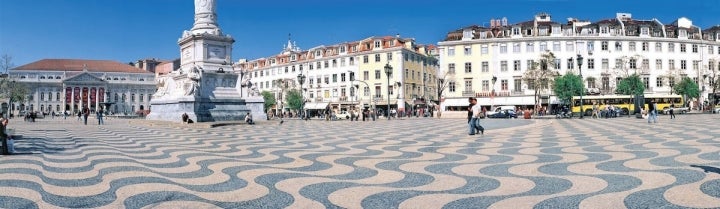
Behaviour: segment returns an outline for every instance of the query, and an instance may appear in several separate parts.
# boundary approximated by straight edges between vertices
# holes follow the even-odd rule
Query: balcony
[[[462,96],[465,97],[471,97],[476,96],[476,92],[474,91],[462,91]]]

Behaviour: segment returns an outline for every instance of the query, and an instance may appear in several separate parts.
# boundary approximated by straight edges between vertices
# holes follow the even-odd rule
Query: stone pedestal
[[[249,98],[245,98],[245,105],[250,111],[253,116],[254,116],[255,120],[263,119],[263,120],[267,118],[267,114],[264,110],[264,99],[261,97],[247,97]]]
[[[147,117],[148,120],[162,120],[167,121],[182,122],[181,116],[185,112],[189,117],[189,118],[196,122],[234,121],[243,121],[245,116],[250,110],[245,106],[245,102],[241,99],[203,99],[189,97],[191,98],[181,98],[156,101],[152,101],[152,111]]]

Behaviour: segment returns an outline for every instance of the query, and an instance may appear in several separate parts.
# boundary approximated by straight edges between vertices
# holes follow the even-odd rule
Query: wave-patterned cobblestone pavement
[[[488,130],[485,135],[467,136],[465,120],[433,119],[363,122],[287,121],[282,126],[273,121],[253,126],[246,125],[205,128],[194,126],[150,126],[140,121],[113,120],[106,126],[83,126],[72,120],[47,120],[31,124],[14,120],[12,124],[24,137],[16,142],[18,155],[0,156],[0,208],[327,208],[674,208],[720,208],[720,128],[717,115],[686,115],[671,121],[663,118],[659,124],[649,124],[633,118],[568,120],[483,120]]]

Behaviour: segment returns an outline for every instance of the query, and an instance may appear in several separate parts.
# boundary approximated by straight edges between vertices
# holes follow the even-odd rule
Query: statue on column
[[[221,35],[219,29],[217,25],[216,8],[216,0],[195,0],[195,21],[193,26],[192,31],[196,31],[199,33],[209,33],[217,35]]]

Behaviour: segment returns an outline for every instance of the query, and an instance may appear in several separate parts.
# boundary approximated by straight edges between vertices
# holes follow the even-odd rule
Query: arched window
[[[134,114],[135,112],[135,105],[132,105],[131,108],[131,110]]]
[[[58,111],[59,113],[60,109],[60,105],[56,105],[56,111]]]
[[[139,97],[139,102],[143,102],[144,100],[144,94],[140,94]]]
[[[115,80],[117,81],[119,79],[117,77],[112,79]]]
[[[48,101],[52,101],[52,93],[48,92]]]
[[[119,95],[116,93],[115,92],[114,100],[117,101],[119,100]]]
[[[142,105],[139,106],[140,110],[144,110],[144,106]]]
[[[23,75],[19,77],[22,79],[25,79],[27,77]]]
[[[55,79],[61,79],[61,77],[60,76],[56,76]]]
[[[60,93],[58,92],[56,92],[56,101],[60,101]]]
[[[43,92],[41,92],[40,97],[40,101],[45,101],[45,93]]]
[[[47,77],[43,76],[40,76],[40,79],[45,79]]]
[[[131,94],[131,102],[135,102],[135,94]]]
[[[125,102],[126,100],[126,95],[124,94],[122,94],[122,100],[120,101]]]
[[[41,105],[40,107],[40,111],[44,111],[44,105]]]

